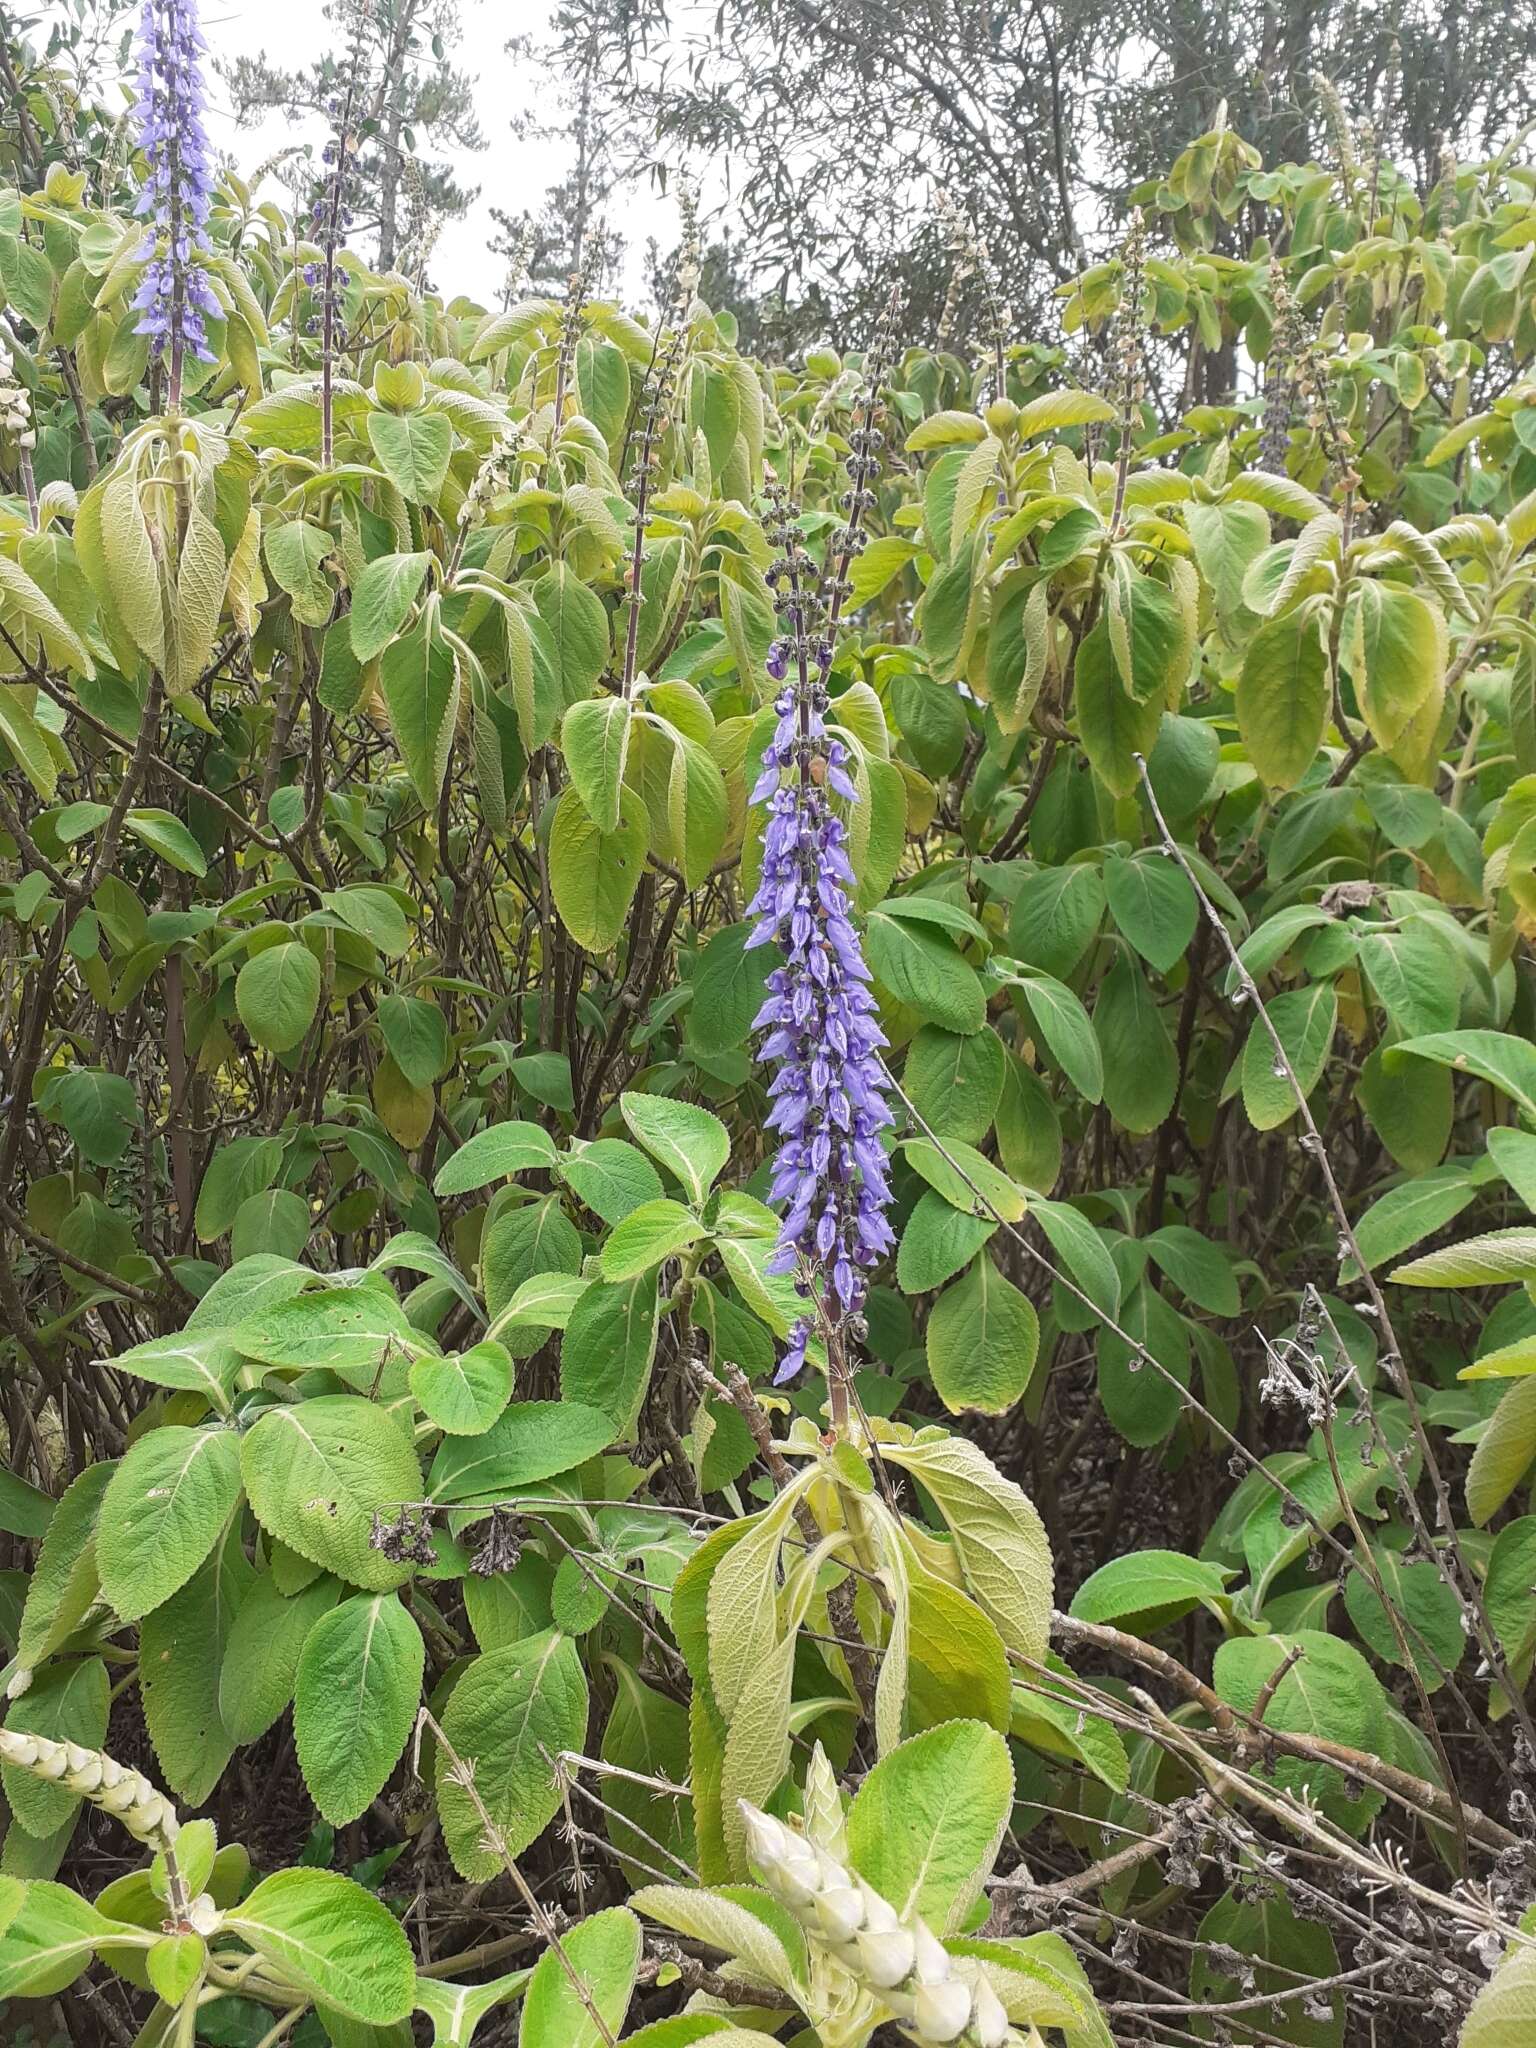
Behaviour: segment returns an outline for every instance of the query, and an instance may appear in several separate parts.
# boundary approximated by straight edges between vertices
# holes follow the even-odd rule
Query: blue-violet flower
[[[198,22],[196,0],[145,0],[139,38],[138,129],[149,172],[136,209],[152,223],[142,251],[148,265],[133,303],[140,315],[135,331],[150,337],[152,357],[170,349],[173,406],[179,402],[180,368],[185,352],[211,362],[203,316],[220,312],[202,256],[209,248],[207,224],[212,192],[212,166],[204,122],[206,99],[200,59],[206,47]]]
[[[854,881],[841,820],[831,809],[828,793],[857,801],[844,744],[827,735],[823,713],[827,694],[818,674],[782,690],[775,703],[779,721],[752,798],[769,804],[761,879],[749,913],[756,921],[748,946],[777,943],[786,961],[768,976],[768,995],[753,1025],[767,1032],[759,1057],[776,1066],[767,1125],[781,1137],[768,1196],[787,1205],[770,1272],[819,1272],[827,1283],[822,1310],[833,1323],[859,1312],[865,1296],[867,1271],[891,1248],[889,1167],[879,1133],[892,1122],[879,1051],[887,1042],[876,1018],[869,973],[849,913],[848,891]],[[796,1323],[776,1379],[781,1383],[800,1370],[813,1327],[809,1315]],[[770,652],[769,673],[782,666],[782,648]]]

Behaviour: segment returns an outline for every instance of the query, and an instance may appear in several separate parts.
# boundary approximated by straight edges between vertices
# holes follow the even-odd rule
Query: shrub
[[[859,2048],[888,2020],[921,2042],[1223,2038],[1340,2044],[1371,2024],[1526,2045],[1533,1602],[1536,1094],[1528,936],[1536,904],[1536,470],[1530,174],[1511,154],[1416,193],[1387,162],[1343,179],[1207,134],[1136,205],[1125,248],[1063,294],[1063,335],[964,361],[901,331],[793,366],[747,360],[681,251],[670,303],[647,324],[587,288],[493,313],[372,270],[339,240],[339,169],[310,230],[230,177],[177,198],[208,235],[181,258],[128,210],[142,176],[84,116],[65,133],[39,77],[0,207],[0,270],[14,339],[1,428],[0,619],[8,1091],[1,1140],[7,1650],[0,1998],[51,1998],[99,1963],[115,2039],[365,2044],[505,2038],[513,2001],[524,2046],[790,2039]],[[1224,405],[1183,405],[1195,362],[1244,347],[1261,384]]]

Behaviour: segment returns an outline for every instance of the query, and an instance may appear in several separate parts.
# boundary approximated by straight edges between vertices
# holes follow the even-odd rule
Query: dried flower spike
[[[985,1977],[966,1978],[925,1923],[913,1915],[903,1920],[889,1902],[806,1837],[744,1801],[740,1803],[750,1860],[770,1893],[791,1912],[813,1942],[830,1951],[841,1965],[886,2007],[904,2035],[928,2048],[1001,2048],[1013,2038],[1005,2008]]]

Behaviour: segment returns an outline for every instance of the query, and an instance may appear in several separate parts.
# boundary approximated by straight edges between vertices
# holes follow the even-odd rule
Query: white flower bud
[[[6,1685],[5,1698],[13,1701],[25,1695],[32,1685],[35,1673],[32,1667],[18,1666],[13,1672]]]
[[[1009,2024],[1007,2011],[990,1983],[985,1977],[979,1977],[974,1985],[972,2027],[980,2048],[1003,2048],[1008,2036]]]
[[[911,1974],[915,1956],[915,1947],[912,1933],[898,1927],[892,1930],[875,1932],[866,1928],[857,1935],[855,1944],[859,1974],[876,1989],[885,1990],[898,1985]]]
[[[860,1878],[859,1883],[864,1903],[864,1925],[873,1932],[882,1933],[896,1931],[902,1924],[893,1906]]]
[[[817,1921],[829,1941],[837,1946],[849,1942],[864,1924],[863,1902],[858,1890],[846,1883],[821,1890],[814,1899],[813,1908]]]
[[[971,2017],[971,1998],[968,1988],[956,1978],[944,1982],[918,1985],[913,2001],[913,2029],[922,2042],[939,2045],[956,2041],[965,2030]]]
[[[206,1937],[214,1933],[222,1922],[222,1915],[211,1895],[205,1892],[201,1894],[192,1902],[187,1915],[187,1922],[193,1931]]]
[[[915,1947],[914,1970],[921,1984],[939,1984],[951,1975],[950,1957],[924,1923],[918,1921],[913,1928]]]
[[[776,1819],[742,1802],[747,1849],[750,1859],[761,1868],[770,1869],[782,1860],[785,1846],[785,1831]]]

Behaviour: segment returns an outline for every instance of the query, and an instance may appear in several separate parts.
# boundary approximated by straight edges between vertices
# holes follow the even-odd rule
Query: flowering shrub
[[[788,366],[745,357],[685,241],[655,317],[632,318],[578,271],[564,296],[490,310],[369,264],[346,243],[348,166],[367,102],[351,66],[320,193],[296,219],[207,161],[191,5],[150,0],[131,147],[13,42],[0,243],[9,368],[0,390],[0,979],[6,1083],[0,1119],[2,2002],[50,2004],[76,2037],[157,2048],[491,2044],[866,2048],[880,2033],[971,2048],[1200,2039],[1530,2048],[1536,1432],[1536,1078],[1529,940],[1536,909],[1536,412],[1530,172],[1513,153],[1415,189],[1391,163],[1273,167],[1220,127],[1140,193],[1123,247],[1063,291],[1059,334],[993,338],[977,364],[902,323]],[[1230,402],[1189,405],[1197,359],[1226,358]]]

